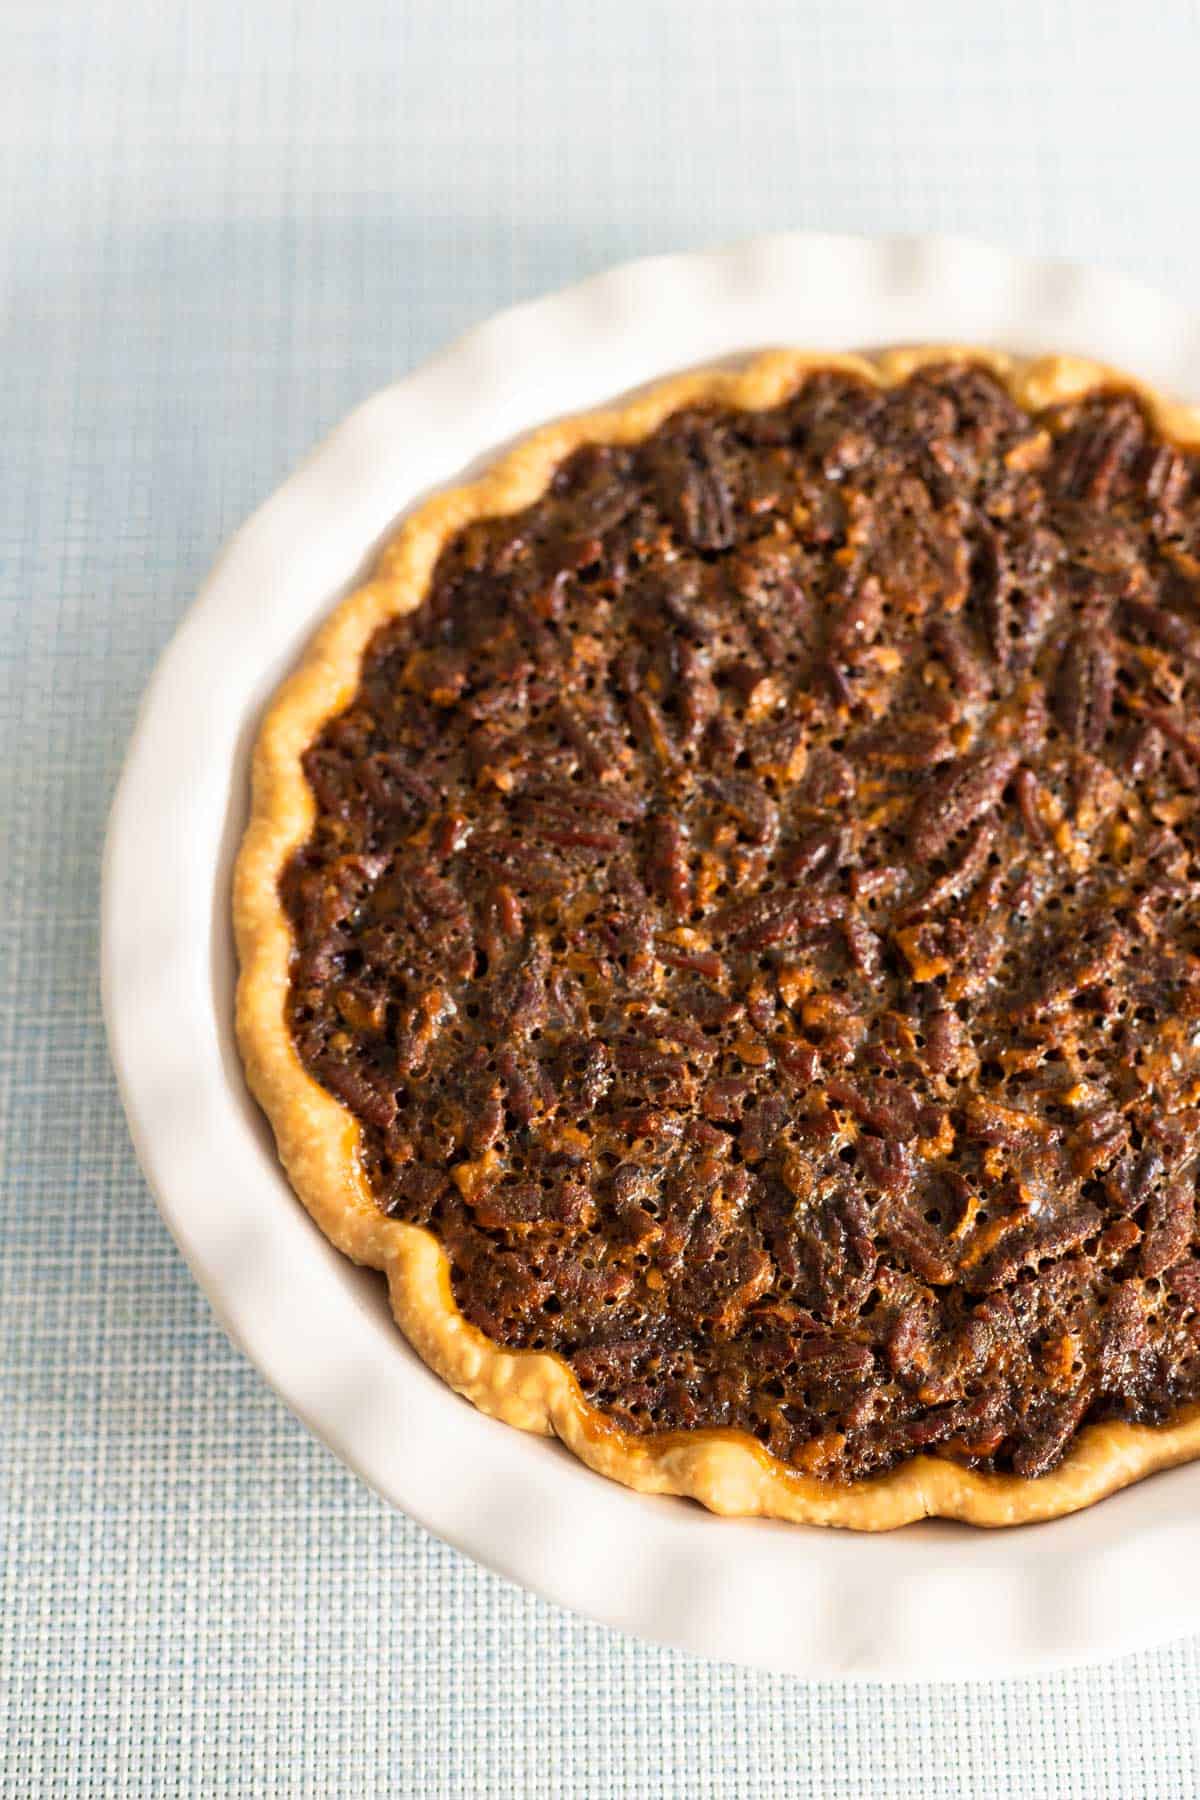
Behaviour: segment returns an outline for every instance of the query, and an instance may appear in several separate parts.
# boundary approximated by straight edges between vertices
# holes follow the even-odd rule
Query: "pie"
[[[672,379],[624,407],[542,430],[476,482],[423,504],[385,548],[370,579],[338,609],[269,708],[254,757],[253,810],[235,877],[241,1054],[297,1194],[338,1249],[386,1274],[396,1321],[423,1359],[476,1406],[523,1429],[555,1434],[594,1469],[640,1490],[692,1496],[712,1509],[875,1530],[933,1513],[988,1525],[1051,1518],[1200,1452],[1200,706],[1200,416],[1094,363],[942,348],[862,357],[774,353],[741,370]]]

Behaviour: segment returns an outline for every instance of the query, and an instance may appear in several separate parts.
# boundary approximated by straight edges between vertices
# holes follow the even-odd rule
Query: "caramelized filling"
[[[446,546],[423,606],[376,633],[353,701],[305,753],[318,820],[281,883],[296,942],[289,1021],[305,1067],[360,1120],[365,1166],[381,1209],[434,1231],[448,1252],[461,1311],[499,1344],[562,1355],[594,1404],[631,1432],[732,1426],[799,1469],[835,1480],[872,1475],[919,1451],[1035,1477],[1053,1466],[1089,1419],[1161,1421],[1200,1396],[1200,1280],[1194,1207],[1200,1130],[1200,489],[1197,459],[1158,439],[1133,397],[1115,392],[1031,416],[988,373],[961,363],[925,371],[887,393],[843,374],[815,374],[787,404],[765,412],[679,412],[638,447],[580,449],[525,513],[469,526]]]

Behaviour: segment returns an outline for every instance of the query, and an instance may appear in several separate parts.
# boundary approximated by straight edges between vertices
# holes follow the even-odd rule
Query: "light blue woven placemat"
[[[987,1686],[858,1690],[771,1678],[653,1650],[575,1620],[481,1572],[381,1505],[307,1437],[219,1333],[157,1220],[134,1163],[106,1063],[96,985],[98,862],[103,819],[140,688],[224,537],[351,404],[493,308],[635,253],[722,240],[767,227],[948,229],[1118,263],[1185,294],[1199,292],[1200,248],[1191,232],[1199,26],[1195,5],[1026,4],[720,5],[714,0],[304,6],[27,3],[0,16],[0,235],[5,307],[0,345],[0,826],[0,1793],[331,1795],[1131,1796],[1195,1794],[1200,1731],[1196,1640],[1085,1672]]]

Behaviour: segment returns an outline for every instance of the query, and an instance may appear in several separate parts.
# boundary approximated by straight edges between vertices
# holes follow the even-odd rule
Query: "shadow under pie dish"
[[[542,431],[475,484],[432,500],[404,524],[368,583],[339,609],[270,710],[255,755],[254,810],[235,878],[239,1042],[294,1186],[328,1237],[357,1261],[386,1270],[396,1318],[425,1361],[488,1413],[559,1437],[596,1469],[644,1490],[690,1494],[716,1509],[878,1529],[931,1513],[998,1524],[1063,1514],[1200,1449],[1194,1189],[1200,976],[1192,938],[1200,732],[1189,724],[1200,641],[1198,419],[1097,365],[939,349],[865,359],[772,354],[746,370],[672,380],[626,407]]]

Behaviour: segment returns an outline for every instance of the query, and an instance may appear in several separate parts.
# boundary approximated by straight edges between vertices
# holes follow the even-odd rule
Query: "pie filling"
[[[557,1352],[595,1406],[629,1433],[733,1427],[802,1472],[841,1482],[882,1472],[920,1451],[1030,1478],[1051,1469],[1090,1420],[1161,1422],[1200,1397],[1200,1281],[1195,1212],[1200,1086],[1200,460],[1160,439],[1131,395],[1109,392],[1034,415],[982,368],[948,362],[885,392],[850,374],[812,374],[788,403],[760,413],[706,407],[678,413],[639,446],[581,448],[524,513],[466,526],[443,550],[426,601],[372,638],[356,695],[304,755],[317,816],[280,889],[295,941],[288,1023],[303,1064],[360,1122],[363,1166],[381,1210],[432,1231],[448,1252],[460,1311],[500,1346]]]

